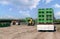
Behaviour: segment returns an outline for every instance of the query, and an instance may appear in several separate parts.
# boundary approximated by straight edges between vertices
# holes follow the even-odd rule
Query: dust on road
[[[19,26],[13,26],[4,28],[0,28],[0,39],[60,39],[60,32],[56,31],[57,32],[39,32],[36,30],[36,26],[30,26],[22,25],[24,26],[21,25]]]

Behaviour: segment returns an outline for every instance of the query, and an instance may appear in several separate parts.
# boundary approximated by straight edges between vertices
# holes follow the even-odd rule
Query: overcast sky
[[[54,15],[58,20],[60,17],[60,0],[0,0],[0,18],[23,18],[28,17],[37,18],[37,12],[39,8],[53,8],[54,10]]]

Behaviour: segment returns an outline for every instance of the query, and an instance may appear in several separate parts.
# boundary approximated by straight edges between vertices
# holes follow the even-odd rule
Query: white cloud
[[[22,10],[18,12],[20,13],[20,14],[26,17],[28,16],[29,18],[30,16],[29,8],[31,10],[37,7],[37,6],[41,0],[0,0],[0,4],[6,5],[10,5],[8,4],[12,5],[11,4],[16,7],[18,8],[19,6],[19,10]],[[13,10],[11,9],[13,8],[9,8],[9,11]],[[28,11],[23,11],[23,10],[27,10]]]
[[[52,1],[54,0],[46,0],[46,4],[51,2]]]
[[[58,12],[57,11],[56,16],[60,16],[60,12]]]
[[[20,14],[24,17],[30,17],[29,11],[19,11]]]
[[[0,4],[4,5],[8,5],[10,3],[7,1],[0,1]]]
[[[54,0],[43,0],[41,1],[46,3],[44,4],[47,4],[51,2],[52,1]]]
[[[60,5],[59,4],[55,4],[54,6],[53,4],[53,7],[58,8],[60,8]]]
[[[58,12],[56,12],[55,15],[56,18],[60,18],[60,11]]]
[[[23,8],[27,8],[26,9],[28,8],[31,9],[36,8],[40,0],[17,0],[14,4],[18,5]]]
[[[4,15],[6,16],[0,16],[1,20],[2,19],[14,18],[15,17],[8,15]]]
[[[31,9],[36,8],[40,0],[2,0],[4,1],[0,1],[0,4],[5,4],[5,5],[10,3],[11,4],[18,6],[20,6],[22,8],[27,8]]]
[[[36,8],[39,3],[40,0],[34,0],[32,4],[30,5],[30,9],[35,8]]]

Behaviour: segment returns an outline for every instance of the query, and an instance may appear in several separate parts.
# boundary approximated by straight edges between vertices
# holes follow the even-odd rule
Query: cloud
[[[30,17],[29,11],[19,11],[20,14],[24,17]]]
[[[51,2],[52,1],[54,0],[46,0],[46,4]]]
[[[41,0],[0,0],[0,4],[5,5],[10,5],[8,6],[13,5],[11,6],[16,7],[16,10],[19,6],[19,9],[17,10],[21,10],[19,12],[22,16],[26,17],[30,17],[30,10],[35,9],[33,8],[37,8],[37,6]],[[11,9],[13,8],[9,8],[9,11],[13,10]],[[22,10],[27,10],[25,11]],[[17,11],[17,13],[18,13],[18,12]]]
[[[13,18],[11,19],[16,18],[10,15],[6,15],[4,16],[0,16],[0,19],[4,19]]]
[[[8,5],[10,3],[7,1],[0,1],[0,4],[4,5]]]
[[[46,3],[44,4],[47,4],[53,1],[54,0],[43,0],[41,1]]]
[[[27,8],[31,9],[36,8],[40,0],[2,0],[1,2],[0,0],[0,4],[5,4],[3,5],[9,4],[9,3],[14,5],[19,6],[22,8],[26,8],[27,10]]]
[[[56,12],[55,15],[56,18],[60,18],[60,11],[58,12]]]
[[[53,7],[58,8],[60,8],[60,5],[59,4],[55,4],[54,6],[53,4]]]
[[[18,0],[13,4],[15,4],[23,8],[27,8],[26,9],[28,8],[31,9],[36,8],[40,0]]]

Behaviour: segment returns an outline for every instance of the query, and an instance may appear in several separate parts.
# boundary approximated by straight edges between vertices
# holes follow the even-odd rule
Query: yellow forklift
[[[28,21],[28,26],[34,26],[35,25],[35,21],[31,18],[29,18]]]

